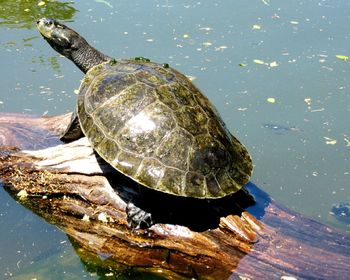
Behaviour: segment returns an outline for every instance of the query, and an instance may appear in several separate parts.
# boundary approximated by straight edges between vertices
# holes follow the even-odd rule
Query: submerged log
[[[350,272],[350,236],[345,232],[320,224],[276,203],[271,197],[252,183],[247,184],[246,188],[255,198],[256,204],[242,203],[243,193],[238,193],[228,198],[212,201],[206,201],[174,197],[146,190],[113,170],[95,154],[86,138],[64,145],[58,140],[57,134],[64,129],[69,119],[69,115],[38,118],[13,114],[0,114],[0,177],[9,193],[17,200],[50,223],[54,224],[66,232],[84,264],[93,262],[108,270],[131,266],[172,279],[191,277],[205,279],[280,279],[284,276],[292,276],[298,279],[348,279]],[[157,224],[146,230],[132,230],[128,225],[125,212],[126,204],[130,201],[149,210],[153,214]]]

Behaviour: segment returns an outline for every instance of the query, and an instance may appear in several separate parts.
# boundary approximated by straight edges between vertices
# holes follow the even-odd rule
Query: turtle
[[[102,53],[89,45],[87,41],[75,31],[57,20],[50,18],[42,18],[37,21],[37,28],[42,36],[55,51],[71,60],[85,75],[80,85],[76,108],[71,121],[61,138],[65,142],[70,142],[86,136],[97,154],[119,172],[145,187],[171,195],[201,199],[215,199],[231,195],[240,190],[248,192],[243,186],[249,181],[253,169],[252,158],[244,145],[230,133],[217,110],[204,94],[183,74],[166,64],[156,63],[142,57],[130,59],[115,59]],[[152,226],[152,221],[150,215],[128,202],[127,211],[129,224],[136,228]]]

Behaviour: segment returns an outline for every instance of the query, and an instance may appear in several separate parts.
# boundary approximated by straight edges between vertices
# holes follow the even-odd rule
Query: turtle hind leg
[[[126,209],[128,225],[133,229],[137,230],[138,229],[146,229],[152,226],[154,223],[152,219],[151,214],[141,209],[133,204],[134,203],[129,202],[127,205]]]
[[[60,140],[64,142],[64,143],[68,143],[79,139],[83,137],[84,135],[81,129],[78,116],[77,115],[76,111],[74,111],[72,115],[71,120],[66,129],[64,133],[60,136]]]

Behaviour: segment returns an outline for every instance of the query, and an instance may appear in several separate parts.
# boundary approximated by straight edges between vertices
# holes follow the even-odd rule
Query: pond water
[[[59,1],[5,0],[0,3],[0,76],[0,111],[29,113],[37,115],[66,113],[75,107],[75,92],[83,75],[71,62],[55,53],[39,35],[35,27],[37,17],[53,17],[68,23],[98,49],[117,58],[143,56],[161,63],[165,62],[192,77],[194,81],[217,107],[228,127],[248,148],[253,156],[255,167],[252,181],[278,201],[308,216],[327,224],[349,230],[349,226],[336,221],[330,212],[333,203],[350,200],[350,127],[349,123],[350,105],[350,65],[346,58],[350,53],[350,31],[349,1],[334,0],[284,1],[263,0],[209,1],[112,1],[98,0],[69,2]],[[0,279],[105,279],[95,273],[97,269],[89,269],[81,263],[66,235],[20,206],[0,187]],[[135,275],[130,272],[121,274],[120,279],[135,279]],[[154,279],[146,275],[138,275],[139,279]]]

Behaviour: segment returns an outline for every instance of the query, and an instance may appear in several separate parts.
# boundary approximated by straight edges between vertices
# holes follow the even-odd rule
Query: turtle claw
[[[150,227],[154,224],[152,218],[151,214],[141,209],[133,204],[134,203],[129,202],[127,205],[126,210],[127,216],[127,220],[129,227],[136,230],[141,229],[146,229]]]

